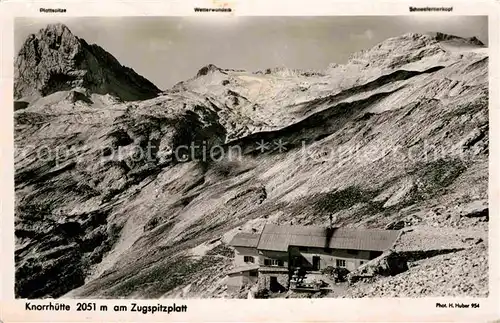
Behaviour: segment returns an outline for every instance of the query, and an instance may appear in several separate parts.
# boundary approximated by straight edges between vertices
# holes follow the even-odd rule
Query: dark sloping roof
[[[296,246],[313,247],[337,249],[345,249],[375,251],[384,251],[391,248],[399,235],[400,231],[394,230],[368,229],[338,228],[328,229],[324,227],[308,226],[282,225],[277,225],[267,224],[263,230],[257,248],[262,250],[281,251],[287,252],[289,246]]]
[[[253,248],[257,247],[260,235],[258,234],[247,233],[243,233],[239,232],[241,233],[237,233],[229,243],[231,246],[240,247],[249,247]]]

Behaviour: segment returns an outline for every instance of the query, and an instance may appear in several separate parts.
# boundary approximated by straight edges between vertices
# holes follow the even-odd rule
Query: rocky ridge
[[[30,97],[15,110],[16,260],[16,294],[20,297],[62,296],[73,297],[226,297],[224,286],[225,270],[231,267],[231,251],[226,244],[236,231],[258,231],[265,222],[325,225],[333,213],[339,225],[366,227],[401,226],[410,231],[401,246],[426,241],[416,226],[436,228],[440,239],[459,242],[465,239],[483,237],[488,231],[487,208],[473,213],[488,197],[488,58],[484,47],[473,40],[460,39],[459,44],[467,43],[467,51],[456,45],[457,37],[409,34],[387,40],[366,51],[354,54],[346,65],[333,64],[324,71],[301,71],[278,68],[255,73],[207,65],[190,79],[162,92],[135,74],[127,73],[116,64],[100,64],[106,55],[70,33],[66,26],[54,25],[29,38],[16,60],[15,98]],[[206,148],[179,158],[175,150],[193,144]],[[54,72],[70,76],[71,81],[49,82]],[[483,278],[476,280],[473,290],[484,293],[487,288]],[[226,149],[214,158],[202,158],[214,147]],[[231,147],[239,147],[242,155],[234,160],[227,153]],[[403,272],[426,285],[415,268]],[[122,86],[128,87],[133,97],[123,97]],[[269,144],[267,149],[258,149],[261,139]],[[34,65],[36,56],[26,53],[41,53],[40,62]],[[34,50],[37,37],[41,50]],[[462,273],[458,268],[449,279]]]

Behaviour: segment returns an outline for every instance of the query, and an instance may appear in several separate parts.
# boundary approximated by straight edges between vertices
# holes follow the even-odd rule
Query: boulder
[[[393,276],[401,273],[408,270],[408,266],[407,262],[406,257],[398,253],[391,250],[385,252],[378,257],[361,266],[356,270],[348,274],[347,277],[349,284],[354,283],[360,279],[373,277],[378,275],[383,276]]]

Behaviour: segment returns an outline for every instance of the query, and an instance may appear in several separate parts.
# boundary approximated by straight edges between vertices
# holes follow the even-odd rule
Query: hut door
[[[316,271],[320,270],[320,257],[318,256],[313,256],[313,270],[317,270]]]
[[[279,290],[279,284],[276,276],[271,276],[270,279],[270,291],[273,292],[278,292]]]

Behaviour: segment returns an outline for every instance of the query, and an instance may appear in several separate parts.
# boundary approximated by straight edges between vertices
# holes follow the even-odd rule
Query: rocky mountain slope
[[[326,225],[330,214],[334,214],[338,225],[368,227],[404,226],[408,231],[401,245],[430,250],[446,241],[457,246],[454,251],[479,247],[470,240],[480,237],[487,242],[488,218],[488,50],[476,39],[464,39],[442,34],[407,34],[387,40],[370,49],[352,55],[347,65],[332,64],[323,71],[305,71],[276,68],[253,72],[225,69],[208,64],[194,76],[163,92],[128,68],[122,67],[109,53],[74,36],[64,25],[50,25],[38,34],[28,38],[17,59],[15,85],[16,295],[20,297],[205,297],[233,297],[225,293],[225,270],[232,266],[232,252],[226,244],[235,232],[260,230],[265,222]],[[451,281],[481,267],[466,266],[450,271],[438,269],[443,262],[435,261],[436,273]],[[414,266],[403,274],[429,289],[437,288]],[[454,288],[454,294],[487,293],[487,276],[470,289]],[[349,294],[357,297],[369,294],[360,284]],[[433,228],[438,231],[431,239],[424,236]],[[446,295],[447,290],[439,288],[434,294]],[[397,290],[392,294],[406,296],[405,291]]]

